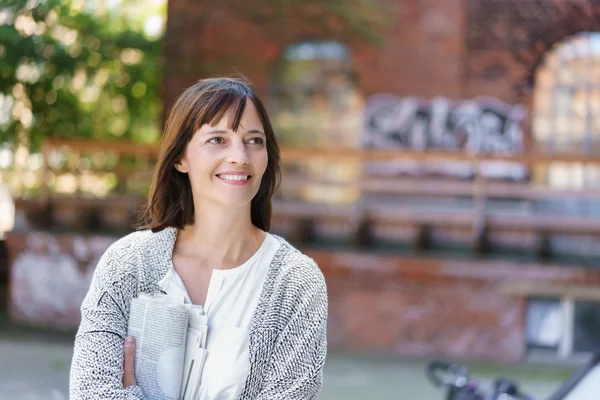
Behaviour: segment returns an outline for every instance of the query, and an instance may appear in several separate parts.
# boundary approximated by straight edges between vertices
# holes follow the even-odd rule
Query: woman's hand
[[[134,370],[135,350],[135,341],[134,337],[130,336],[126,338],[124,346],[124,363],[123,384],[123,388],[126,388],[130,386],[136,385]]]

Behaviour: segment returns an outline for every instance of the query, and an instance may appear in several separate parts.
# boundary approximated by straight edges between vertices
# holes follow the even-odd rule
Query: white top
[[[208,318],[208,330],[206,346],[207,354],[201,378],[197,400],[231,400],[238,399],[244,387],[249,367],[249,334],[252,320],[270,264],[281,243],[268,232],[262,245],[253,256],[240,266],[224,270],[213,270],[208,289],[204,310]],[[192,303],[183,282],[171,264],[168,273],[161,281],[164,290],[170,295],[184,295],[185,303]]]

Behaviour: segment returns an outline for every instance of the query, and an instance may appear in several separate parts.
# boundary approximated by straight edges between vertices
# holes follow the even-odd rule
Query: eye
[[[254,144],[262,144],[264,143],[264,139],[260,137],[255,137],[251,139],[250,138],[250,142]]]
[[[207,141],[207,143],[218,144],[222,144],[224,141],[225,140],[221,137],[213,137]]]

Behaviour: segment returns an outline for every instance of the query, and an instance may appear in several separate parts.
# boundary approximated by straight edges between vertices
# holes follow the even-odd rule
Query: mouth
[[[252,177],[252,175],[240,174],[234,174],[236,175],[228,174],[216,174],[217,177],[221,180],[232,183],[244,183],[249,181]]]

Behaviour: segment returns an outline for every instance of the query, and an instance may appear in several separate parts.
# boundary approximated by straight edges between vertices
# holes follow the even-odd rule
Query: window
[[[552,299],[533,299],[529,301],[527,310],[526,341],[527,345],[531,348],[544,348],[558,350],[563,334],[563,314],[560,301]]]
[[[349,52],[342,43],[327,41],[307,41],[288,46],[284,51],[270,87],[269,108],[276,135],[282,147],[303,147],[327,149],[359,149],[363,115],[363,99],[356,86],[352,70]],[[293,165],[284,161],[282,168],[285,178],[278,194],[286,198],[301,199],[307,201],[334,203],[351,203],[356,200],[358,191],[355,185],[360,170],[358,161],[313,160]]]
[[[589,352],[600,351],[600,303],[590,302],[579,302],[575,304],[574,317],[573,348],[574,352]]]
[[[543,353],[565,358],[589,355],[594,352],[600,350],[600,302],[590,301],[577,301],[568,297],[562,298],[530,298],[527,305],[525,343],[530,354]]]
[[[541,150],[562,153],[574,152],[580,154],[596,154],[600,148],[600,33],[580,33],[556,45],[546,56],[543,63],[535,73],[534,108],[532,125],[536,147]],[[550,165],[547,178],[549,186],[578,188],[600,184],[600,178],[597,168],[580,165]]]
[[[274,125],[280,142],[286,145],[317,147],[358,147],[359,136],[362,124],[363,101],[355,86],[348,52],[345,46],[336,42],[303,42],[289,47],[285,50],[271,89],[271,98],[270,107]]]

